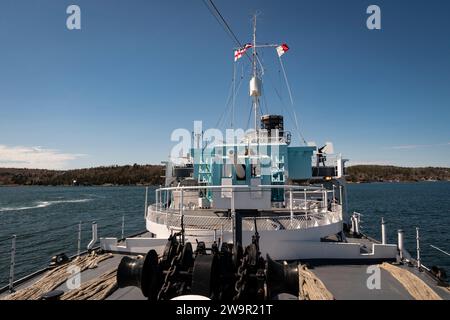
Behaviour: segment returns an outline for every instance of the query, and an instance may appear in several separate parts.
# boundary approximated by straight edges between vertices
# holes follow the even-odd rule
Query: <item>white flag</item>
[[[286,45],[288,44],[283,44],[279,46],[276,49],[279,57],[280,57],[286,53],[289,49],[290,48]]]

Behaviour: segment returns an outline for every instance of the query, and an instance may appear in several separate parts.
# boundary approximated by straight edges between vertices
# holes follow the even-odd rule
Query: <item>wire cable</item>
[[[243,47],[242,43],[239,40],[229,25],[212,0],[203,0],[203,2],[210,12],[214,17],[219,24],[234,42],[241,48]],[[251,62],[251,59],[247,52],[245,52],[246,55]]]

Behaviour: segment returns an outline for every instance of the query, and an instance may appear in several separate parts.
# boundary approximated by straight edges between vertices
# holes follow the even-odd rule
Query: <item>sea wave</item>
[[[16,211],[20,211],[36,209],[48,207],[55,204],[72,203],[81,203],[88,202],[93,200],[95,199],[75,199],[71,200],[62,200],[44,201],[40,201],[33,203],[35,204],[31,206],[13,207],[0,207],[0,212]]]

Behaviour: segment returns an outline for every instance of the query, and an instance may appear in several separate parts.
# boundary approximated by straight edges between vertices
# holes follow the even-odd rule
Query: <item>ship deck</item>
[[[377,289],[369,289],[367,285],[368,277],[372,274],[367,272],[371,264],[326,264],[314,265],[314,263],[307,263],[309,270],[318,278],[322,281],[324,285],[336,300],[413,300],[414,298],[402,284],[397,279],[384,269],[380,269],[381,288]],[[101,261],[96,268],[84,270],[81,274],[81,284],[99,277],[103,274],[112,270],[116,270],[124,254],[113,253],[111,258]],[[438,285],[436,279],[426,272],[419,272],[417,268],[406,265],[398,265],[399,267],[412,273],[421,279],[438,295],[445,300],[450,300],[450,289]],[[115,290],[106,300],[146,300],[139,288],[133,287],[128,287]],[[14,289],[17,291],[28,288],[42,278],[45,273],[45,269],[43,271],[17,285]],[[368,248],[373,242],[370,238],[356,239],[348,238],[349,241],[357,241],[365,242]],[[56,288],[56,290],[69,291],[65,283]],[[0,293],[0,299],[8,299],[8,292],[6,291]],[[140,236],[149,236],[146,232]]]
[[[380,269],[380,289],[370,289],[367,285],[368,278],[371,274],[367,269],[372,265],[322,265],[322,266],[311,267],[311,271],[322,281],[325,286],[333,295],[336,300],[414,300],[414,298],[399,281],[393,277],[390,273],[383,269]],[[437,294],[444,300],[450,300],[450,291],[443,287],[438,286],[435,280],[423,272],[418,272],[416,268],[405,266],[400,266],[404,269],[415,274],[423,281]]]

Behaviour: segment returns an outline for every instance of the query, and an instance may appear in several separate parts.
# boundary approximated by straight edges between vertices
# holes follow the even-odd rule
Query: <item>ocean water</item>
[[[82,249],[86,248],[91,236],[91,222],[97,221],[99,236],[121,236],[122,217],[125,218],[125,235],[130,235],[145,230],[144,216],[145,187],[0,187],[0,287],[7,284],[9,274],[11,235],[17,234],[16,279],[46,266],[53,255],[63,252],[69,255],[77,253],[78,222],[82,221]],[[450,252],[450,182],[403,183],[349,184],[348,189],[348,202],[350,210],[362,213],[362,230],[369,235],[379,239],[381,232],[381,217],[385,218],[389,242],[396,243],[397,229],[404,229],[406,248],[415,255],[415,226],[420,227],[422,260],[427,266],[438,265],[445,268],[450,276],[450,258],[429,246],[433,245]],[[154,188],[149,189],[149,204],[154,200]]]
[[[78,224],[82,222],[81,250],[85,250],[91,238],[91,226],[93,221],[97,222],[99,237],[121,237],[122,229],[122,216],[125,220],[124,235],[131,235],[145,230],[144,216],[145,200],[145,187],[36,187],[0,187],[0,287],[8,283],[9,273],[11,239],[4,240],[14,234],[17,234],[16,257],[16,279],[46,266],[53,255],[63,252],[69,255],[77,254]],[[149,187],[149,203],[154,201],[154,187]]]
[[[348,198],[349,212],[356,211],[362,213],[362,231],[367,234],[377,239],[381,239],[381,218],[384,217],[386,223],[387,239],[389,243],[397,243],[397,229],[402,229],[405,234],[405,246],[412,256],[416,258],[416,227],[419,227],[421,256],[423,265],[430,266],[436,265],[444,268],[450,280],[450,257],[431,247],[432,245],[450,253],[450,182],[422,182],[418,183],[388,183],[348,184]]]

